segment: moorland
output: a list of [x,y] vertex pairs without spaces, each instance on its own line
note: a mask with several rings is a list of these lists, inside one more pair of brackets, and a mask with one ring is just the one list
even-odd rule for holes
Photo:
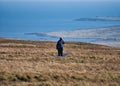
[[56,46],[56,42],[46,41],[36,41],[24,40],[8,39],[0,38],[0,86],[120,86],[120,48],[94,44],[79,42],[66,42],[64,46],[64,53],[69,55],[65,57],[58,57],[57,55]]

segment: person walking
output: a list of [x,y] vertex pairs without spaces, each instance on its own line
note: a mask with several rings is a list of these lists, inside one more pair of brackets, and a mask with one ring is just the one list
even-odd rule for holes
[[58,56],[63,56],[63,48],[64,42],[62,38],[60,37],[58,41],[57,40],[56,48],[58,51]]

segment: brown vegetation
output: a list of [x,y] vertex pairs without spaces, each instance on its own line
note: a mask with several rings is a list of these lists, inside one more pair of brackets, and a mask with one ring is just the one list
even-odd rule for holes
[[98,45],[86,43],[76,42],[67,42],[64,47],[64,53],[68,53],[68,57],[57,57],[56,44],[55,42],[41,41],[28,41],[22,40],[4,39],[0,39],[0,86],[120,86],[120,48],[116,48],[112,47]]

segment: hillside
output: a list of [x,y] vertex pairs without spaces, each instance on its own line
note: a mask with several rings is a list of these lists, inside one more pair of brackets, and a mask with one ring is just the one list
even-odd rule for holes
[[56,48],[55,49],[56,44],[55,42],[43,41],[28,41],[22,40],[6,39],[2,39],[1,37],[0,42],[0,86],[120,86],[120,48],[111,47],[105,46],[86,43],[76,42],[66,42],[65,46],[64,47],[64,53],[68,53],[68,57],[57,57],[57,53]]

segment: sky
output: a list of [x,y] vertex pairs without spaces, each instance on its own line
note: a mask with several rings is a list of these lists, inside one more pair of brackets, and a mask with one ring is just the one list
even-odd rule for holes
[[63,1],[65,2],[66,1],[71,2],[69,1],[76,2],[80,1],[84,2],[95,1],[96,2],[107,1],[120,2],[120,0],[0,0],[0,1],[4,2],[5,1],[17,1],[15,2],[20,1],[35,1],[33,2],[38,1],[45,1],[43,2],[48,1],[54,1],[56,2],[61,1],[59,2]]

